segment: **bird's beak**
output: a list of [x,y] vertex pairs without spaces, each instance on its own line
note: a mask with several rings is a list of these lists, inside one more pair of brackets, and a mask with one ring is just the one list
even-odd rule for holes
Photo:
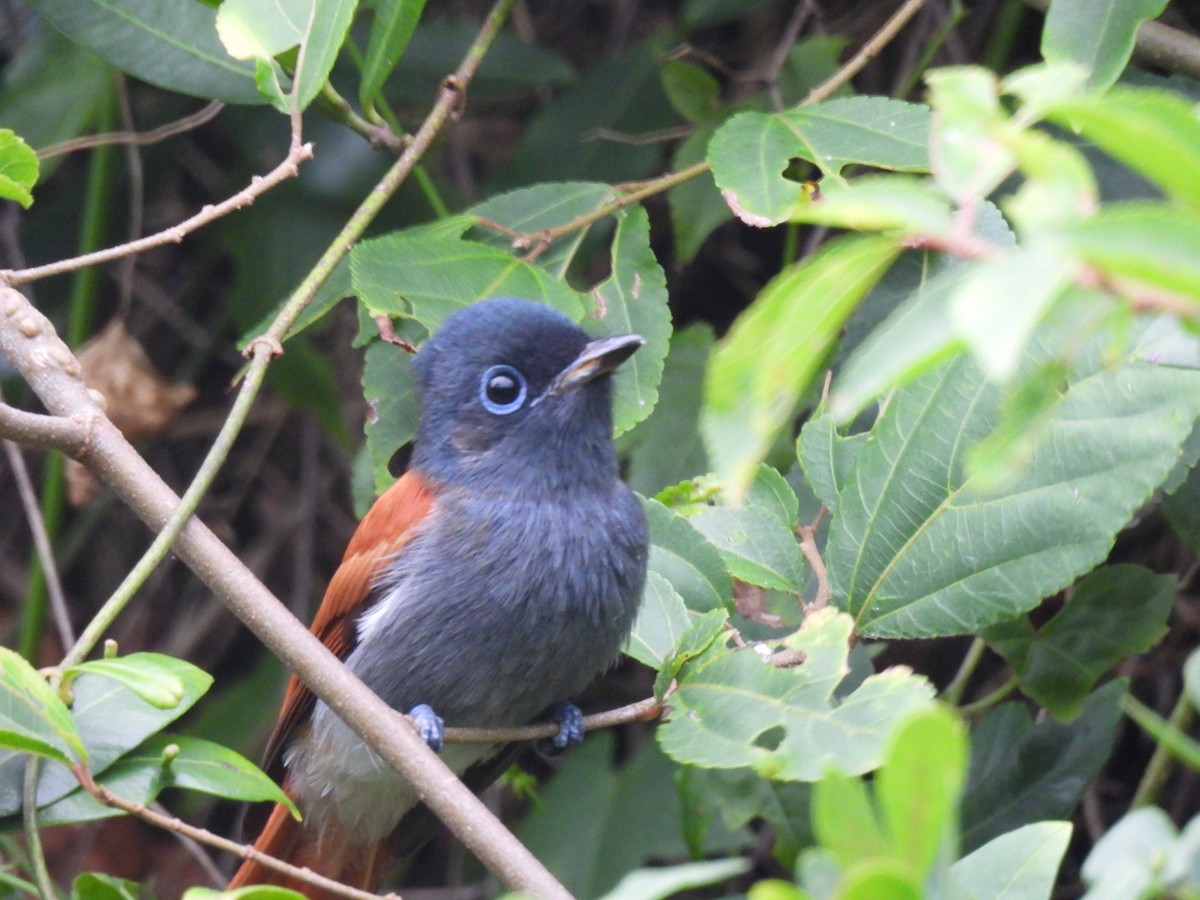
[[547,391],[547,395],[557,395],[587,383],[601,376],[612,372],[646,342],[641,336],[634,334],[603,338],[588,343],[577,357],[555,377]]

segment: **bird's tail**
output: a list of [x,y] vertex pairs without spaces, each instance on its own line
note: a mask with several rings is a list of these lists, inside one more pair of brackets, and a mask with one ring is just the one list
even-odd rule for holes
[[[277,803],[254,845],[255,849],[264,854],[354,887],[373,892],[378,889],[380,855],[377,848],[362,849],[344,829],[329,827],[318,829],[296,820],[282,804]],[[253,884],[270,884],[298,891],[310,900],[336,900],[338,895],[264,865],[255,859],[246,859],[228,884],[230,890]]]

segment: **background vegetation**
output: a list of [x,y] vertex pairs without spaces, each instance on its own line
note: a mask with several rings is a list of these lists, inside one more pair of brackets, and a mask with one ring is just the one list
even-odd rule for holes
[[1200,379],[1200,19],[1193,4],[1155,0],[820,2],[549,2],[2,0],[0,33],[0,350],[3,354],[0,599],[9,650],[0,651],[0,802],[6,891],[105,898],[219,886],[234,857],[204,847],[236,835],[238,802],[279,796],[252,764],[275,712],[287,662],[323,692],[339,684],[353,701],[342,713],[411,777],[429,782],[437,767],[411,733],[348,688],[273,598],[306,620],[358,517],[401,467],[417,412],[407,372],[409,353],[454,308],[495,293],[529,296],[563,309],[597,334],[638,331],[648,344],[620,374],[616,418],[627,479],[645,497],[654,543],[644,609],[623,664],[581,701],[601,716],[584,746],[555,761],[529,753],[489,799],[521,843],[453,790],[430,800],[475,856],[446,834],[403,870],[404,883],[471,897],[511,888],[579,896],[926,897],[1186,897],[1200,895],[1197,599]]

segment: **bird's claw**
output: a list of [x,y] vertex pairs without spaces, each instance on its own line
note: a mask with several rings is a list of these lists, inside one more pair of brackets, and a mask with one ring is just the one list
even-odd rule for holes
[[412,708],[408,714],[416,727],[419,735],[428,747],[436,753],[441,753],[444,747],[444,720],[436,714],[432,707],[426,704],[421,704]]
[[558,721],[560,727],[553,739],[553,744],[556,749],[562,750],[582,742],[584,738],[586,730],[582,713],[576,706],[570,703],[564,702],[555,707],[552,714],[554,719]]

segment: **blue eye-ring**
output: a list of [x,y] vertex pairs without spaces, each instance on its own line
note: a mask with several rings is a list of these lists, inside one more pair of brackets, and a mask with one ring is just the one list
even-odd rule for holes
[[480,385],[480,398],[485,408],[490,412],[497,415],[508,415],[518,410],[524,405],[527,395],[527,382],[524,376],[510,365],[496,365],[487,369],[483,374]]

